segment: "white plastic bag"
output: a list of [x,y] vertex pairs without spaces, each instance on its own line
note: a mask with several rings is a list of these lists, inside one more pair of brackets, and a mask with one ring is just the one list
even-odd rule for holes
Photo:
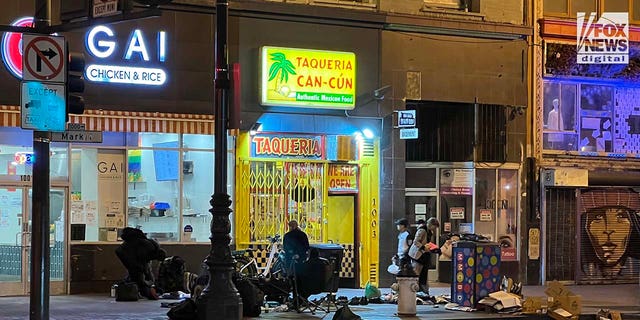
[[394,264],[390,264],[387,269],[388,272],[392,274],[397,275],[400,271],[400,267],[398,265]]

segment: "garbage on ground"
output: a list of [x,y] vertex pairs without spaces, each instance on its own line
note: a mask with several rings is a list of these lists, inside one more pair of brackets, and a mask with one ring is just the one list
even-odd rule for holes
[[557,320],[574,319],[578,319],[579,314],[581,313],[582,305],[581,296],[576,295],[559,282],[557,281],[552,281],[545,291],[548,297],[547,299],[548,303],[547,312],[550,317]]
[[494,310],[501,313],[514,313],[522,310],[521,296],[512,293],[501,291],[497,291],[489,294],[489,296],[482,299],[478,302],[481,305],[490,307]]
[[622,318],[621,313],[617,311],[610,311],[607,309],[600,309],[597,314],[596,316],[596,320],[621,320]]
[[501,282],[501,290],[491,293],[486,297],[479,300],[477,307],[480,309],[502,313],[514,313],[521,312],[523,307],[521,294],[522,284],[513,280],[512,278],[508,278],[504,276]]
[[469,312],[476,311],[476,309],[469,307],[461,306],[455,303],[448,303],[445,305],[445,309],[449,310],[462,311]]

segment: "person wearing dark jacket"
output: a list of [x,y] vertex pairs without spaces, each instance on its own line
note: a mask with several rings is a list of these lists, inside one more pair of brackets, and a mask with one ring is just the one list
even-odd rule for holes
[[307,257],[307,253],[309,249],[309,243],[307,235],[300,229],[296,220],[291,220],[288,224],[289,228],[289,232],[284,235],[283,242],[283,246],[285,253],[285,262],[287,267],[291,266],[292,262],[300,263],[305,261]]
[[158,295],[154,287],[154,279],[150,263],[153,259],[161,261],[166,258],[166,253],[155,240],[147,238],[141,230],[135,228],[127,227],[123,229],[121,236],[123,242],[116,250],[116,254],[127,270],[128,274],[128,280],[137,284],[139,291],[141,295],[150,299],[158,299]]

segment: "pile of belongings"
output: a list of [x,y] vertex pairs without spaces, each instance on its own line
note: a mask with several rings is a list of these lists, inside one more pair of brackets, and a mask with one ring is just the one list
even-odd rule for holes
[[486,309],[500,313],[514,313],[522,311],[522,298],[521,294],[522,286],[521,282],[514,282],[512,278],[503,277],[501,285],[501,290],[489,294],[489,296],[485,297],[478,301],[478,307],[483,307]]

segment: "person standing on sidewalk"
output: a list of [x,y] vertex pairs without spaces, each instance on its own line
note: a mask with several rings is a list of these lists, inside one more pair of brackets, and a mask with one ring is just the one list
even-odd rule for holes
[[408,228],[409,228],[409,222],[405,217],[400,219],[396,220],[395,224],[399,232],[398,237],[398,242],[397,253],[393,256],[392,261],[395,265],[399,266],[401,270],[410,263],[410,259],[408,255],[409,250],[412,242]]
[[435,238],[435,231],[440,225],[438,220],[432,217],[425,222],[423,219],[417,221],[418,229],[409,252],[412,259],[412,267],[414,268],[414,272],[419,275],[418,283],[421,291],[429,296],[428,272],[431,258],[430,253],[441,253],[441,252],[437,245],[433,242]]

